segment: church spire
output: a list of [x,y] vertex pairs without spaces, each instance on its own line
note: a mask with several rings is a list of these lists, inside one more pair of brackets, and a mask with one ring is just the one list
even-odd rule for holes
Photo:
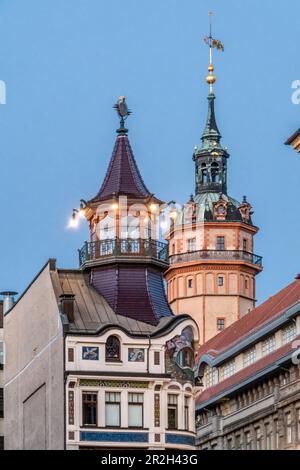
[[226,194],[227,190],[227,175],[226,160],[229,156],[226,149],[221,146],[221,135],[216,122],[215,111],[214,106],[215,96],[213,92],[213,85],[217,78],[214,74],[214,69],[212,57],[212,48],[224,51],[224,47],[220,41],[212,37],[211,14],[213,13],[209,12],[210,22],[210,28],[209,35],[204,39],[209,48],[209,60],[208,73],[206,80],[209,86],[208,105],[208,113],[205,127],[201,138],[202,144],[199,149],[196,145],[193,157],[196,167],[196,194],[208,192],[217,192]]

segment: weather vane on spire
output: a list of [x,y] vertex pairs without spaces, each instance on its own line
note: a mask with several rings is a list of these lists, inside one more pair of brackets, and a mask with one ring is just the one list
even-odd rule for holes
[[131,111],[129,110],[125,101],[125,97],[124,96],[120,96],[118,102],[113,106],[117,111],[118,114],[120,118],[120,127],[117,131],[118,133],[125,134],[127,133],[127,129],[125,127],[125,121],[127,118],[131,113]]
[[209,31],[209,35],[204,38],[205,43],[209,46],[210,52],[210,62],[208,68],[209,75],[206,78],[207,83],[210,85],[210,92],[212,95],[213,91],[213,83],[215,83],[216,79],[216,78],[213,72],[214,71],[214,67],[212,61],[212,49],[215,48],[218,50],[224,51],[224,47],[220,40],[218,40],[212,37],[212,17],[213,13],[211,11],[208,13],[209,17],[209,24],[210,26]]

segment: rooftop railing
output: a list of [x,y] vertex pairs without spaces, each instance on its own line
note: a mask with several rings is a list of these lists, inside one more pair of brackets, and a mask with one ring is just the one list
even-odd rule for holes
[[168,262],[168,244],[160,241],[149,239],[125,239],[116,238],[112,239],[108,239],[99,241],[85,242],[84,246],[79,251],[79,260],[80,266],[90,261],[97,260],[122,257],[130,257],[151,258],[157,261],[167,264]]
[[236,261],[244,261],[257,266],[262,267],[262,257],[252,253],[246,251],[238,250],[201,250],[197,251],[194,251],[171,255],[169,259],[170,264],[174,264],[184,262],[189,262],[201,260],[205,260]]

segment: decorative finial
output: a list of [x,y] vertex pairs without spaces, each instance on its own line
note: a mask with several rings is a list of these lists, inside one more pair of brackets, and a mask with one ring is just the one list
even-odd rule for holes
[[213,38],[212,35],[212,21],[211,19],[213,14],[214,13],[210,12],[208,13],[209,17],[209,35],[204,38],[205,43],[209,46],[210,52],[210,62],[208,68],[208,74],[206,78],[207,83],[210,85],[210,94],[213,94],[213,84],[215,83],[216,79],[216,78],[213,72],[214,72],[214,67],[212,61],[212,48],[215,48],[219,50],[224,51],[224,47],[222,43],[218,40]]
[[117,133],[121,134],[125,134],[129,131],[125,128],[125,121],[127,118],[131,113],[131,111],[129,110],[125,101],[125,97],[121,95],[117,103],[113,106],[117,111],[118,114],[120,118],[120,127],[121,128],[117,129]]

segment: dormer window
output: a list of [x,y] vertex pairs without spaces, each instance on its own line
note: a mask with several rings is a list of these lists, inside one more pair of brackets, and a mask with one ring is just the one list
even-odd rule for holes
[[105,347],[105,354],[106,362],[120,362],[121,360],[121,348],[120,341],[117,337],[117,336],[112,335],[107,339]]

